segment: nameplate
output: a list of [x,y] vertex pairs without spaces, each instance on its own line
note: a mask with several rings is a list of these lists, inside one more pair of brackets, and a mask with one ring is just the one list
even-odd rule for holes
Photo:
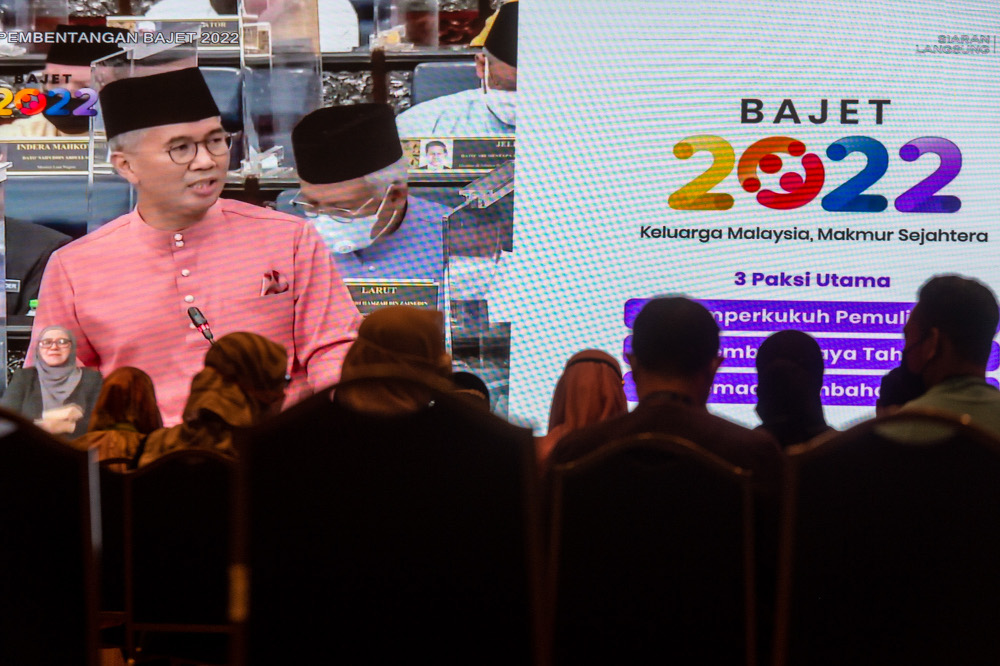
[[11,164],[7,172],[9,176],[51,174],[88,174],[89,138],[26,138],[24,139],[0,139],[0,151]]
[[409,159],[409,170],[416,174],[458,172],[488,172],[514,159],[515,155],[515,141],[513,136],[488,138],[409,138],[402,141],[404,153]]
[[5,291],[8,293],[20,293],[21,287],[21,281],[17,279],[5,279]]
[[436,282],[428,281],[359,281],[345,280],[346,285],[358,310],[364,315],[381,308],[392,305],[407,305],[425,309],[437,310],[438,304],[438,296],[439,286]]
[[[132,16],[108,16],[107,27],[123,28],[134,33],[151,33],[153,36],[142,36],[135,41],[140,44],[189,44],[193,47],[196,43],[199,50],[229,50],[238,51],[240,47],[239,16],[195,17],[180,19],[168,18],[148,18]],[[176,24],[201,24],[200,39],[183,37],[188,33],[178,29]]]

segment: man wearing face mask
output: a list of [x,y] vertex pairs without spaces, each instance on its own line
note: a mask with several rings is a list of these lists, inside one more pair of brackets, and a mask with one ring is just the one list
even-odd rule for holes
[[1000,436],[1000,392],[986,381],[986,371],[1000,315],[996,298],[990,289],[979,281],[955,275],[935,276],[920,289],[917,303],[904,327],[905,348],[904,362],[909,370],[922,378],[927,390],[922,396],[906,404],[902,409],[932,409],[970,417],[973,424]]
[[[48,83],[28,84],[29,87],[51,90],[58,88],[66,89],[70,96],[65,106],[67,115],[46,115],[42,113],[19,119],[0,128],[0,138],[29,138],[73,136],[83,137],[88,135],[90,115],[73,115],[74,111],[88,102],[88,96],[76,97],[77,91],[90,87],[91,65],[93,61],[121,51],[127,30],[116,28],[59,25],[56,29],[56,35],[67,41],[53,43],[46,58],[46,64],[43,74]],[[52,106],[60,100],[59,96],[49,96],[48,105]]]
[[415,106],[399,115],[397,121],[400,137],[440,137],[444,136],[483,137],[514,135],[516,122],[518,3],[513,2],[502,5],[485,40],[483,53],[476,55],[477,74],[481,80],[480,88],[433,99]]
[[403,155],[391,107],[386,104],[359,104],[319,109],[305,116],[292,131],[292,142],[301,186],[301,190],[283,193],[278,200],[278,209],[309,218],[331,252],[339,273],[344,279],[399,280],[428,280],[441,284],[443,267],[442,250],[442,217],[449,211],[445,207],[410,196],[407,184],[408,161]]

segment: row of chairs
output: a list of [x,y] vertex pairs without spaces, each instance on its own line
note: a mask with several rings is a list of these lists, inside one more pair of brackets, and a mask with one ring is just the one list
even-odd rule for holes
[[[539,506],[529,433],[498,423],[487,423],[443,394],[427,414],[384,420],[341,411],[326,426],[313,422],[260,431],[253,445],[243,447],[238,465],[205,451],[181,451],[126,476],[101,472],[101,510],[93,500],[98,482],[93,458],[59,445],[17,418],[4,419],[0,473],[0,664],[89,664],[96,641],[95,534],[104,531],[104,607],[113,599],[112,571],[121,570],[126,644],[132,656],[172,655],[201,663],[388,663],[425,655],[439,663],[626,663],[753,664],[771,661],[769,607],[765,581],[755,579],[762,550],[751,476],[686,441],[653,434],[629,438],[554,471],[547,561],[543,565]],[[997,640],[1000,526],[1000,442],[966,424],[941,416],[911,415],[875,421],[789,452],[781,526],[773,664],[994,664],[1000,662]],[[121,525],[122,567],[112,561],[115,525]],[[331,432],[328,442],[318,442],[316,432]]]

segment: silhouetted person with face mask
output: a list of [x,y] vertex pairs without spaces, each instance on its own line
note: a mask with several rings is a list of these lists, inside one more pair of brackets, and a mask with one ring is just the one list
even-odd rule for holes
[[906,404],[903,409],[933,409],[971,418],[973,424],[1000,436],[1000,392],[986,381],[986,370],[1000,315],[996,298],[992,291],[979,281],[954,275],[932,277],[920,290],[917,303],[904,327],[904,361],[911,372],[920,375],[927,390],[922,396]]

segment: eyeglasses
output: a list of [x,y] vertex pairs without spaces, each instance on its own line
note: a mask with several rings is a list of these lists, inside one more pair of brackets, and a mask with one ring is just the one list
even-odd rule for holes
[[166,150],[173,162],[179,165],[188,165],[196,158],[198,145],[203,144],[210,155],[222,156],[227,154],[232,144],[232,135],[227,133],[213,135],[202,141],[185,141]]
[[292,199],[291,204],[299,209],[305,217],[314,218],[323,215],[331,215],[336,217],[349,218],[356,218],[361,216],[361,211],[370,206],[376,201],[383,202],[387,197],[392,185],[388,185],[381,197],[371,197],[363,204],[353,209],[349,209],[321,204],[317,205],[301,199],[301,191]]
[[43,339],[39,341],[38,346],[44,349],[48,349],[55,347],[65,348],[71,345],[71,340],[66,338],[60,338],[58,339]]

